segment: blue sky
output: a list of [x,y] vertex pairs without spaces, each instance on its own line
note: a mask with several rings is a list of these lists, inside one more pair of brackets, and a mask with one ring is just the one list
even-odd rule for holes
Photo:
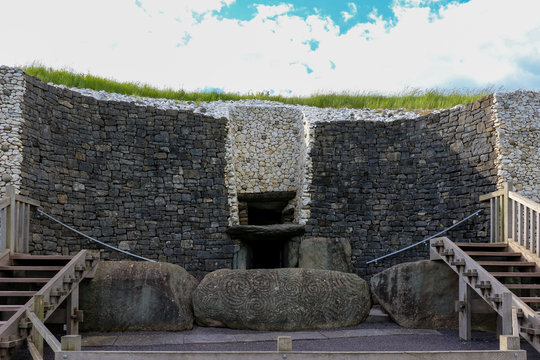
[[65,68],[126,81],[133,81],[175,89],[248,93],[262,91],[277,94],[307,95],[319,92],[367,92],[394,93],[410,89],[438,88],[445,89],[475,89],[488,87],[510,90],[518,88],[540,89],[540,0],[370,0],[345,1],[337,0],[270,0],[92,0],[0,0],[0,64],[25,65],[36,61],[48,66]]

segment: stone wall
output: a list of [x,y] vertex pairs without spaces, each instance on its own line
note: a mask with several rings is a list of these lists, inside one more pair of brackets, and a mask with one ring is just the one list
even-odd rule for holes
[[[123,102],[98,100],[67,89],[50,86],[32,77],[26,77],[27,88],[24,98],[25,127],[22,135],[24,159],[22,187],[24,193],[40,201],[45,211],[80,230],[105,242],[147,257],[178,264],[193,272],[206,272],[232,265],[233,245],[226,234],[229,212],[225,182],[225,165],[226,119],[217,119],[187,111],[165,110]],[[67,253],[94,246],[46,219],[38,218],[34,225],[33,251],[37,253]],[[106,251],[105,258],[116,257],[117,253]]]
[[310,218],[307,224],[306,238],[319,237],[334,239],[346,238],[351,242],[354,267],[360,276],[368,276],[394,264],[428,257],[428,247],[423,245],[368,266],[367,261],[392,252],[436,233],[481,208],[485,209],[483,214],[447,234],[452,239],[458,241],[483,241],[488,237],[488,204],[479,204],[479,195],[494,191],[497,183],[495,136],[491,110],[492,96],[481,101],[462,107],[431,114],[416,119],[390,122],[354,121],[315,122],[311,155],[313,166],[313,178],[310,189],[311,197]]
[[25,83],[23,70],[1,66],[0,69],[0,194],[6,193],[6,185],[12,185],[19,190],[21,183],[21,175],[22,149],[21,134],[23,130],[23,115],[21,106],[25,90]]
[[499,183],[506,182],[513,184],[515,190],[536,201],[540,202],[540,123],[540,93],[531,91],[517,91],[509,93],[495,93],[494,98],[493,110],[497,137],[497,144],[496,149],[499,154],[496,161],[496,165],[498,169]]
[[[321,109],[264,102],[218,102],[199,105],[178,103],[160,99],[144,99],[47,85],[17,69],[0,67],[0,193],[4,193],[6,183],[14,184],[24,194],[41,201],[43,209],[70,225],[105,242],[150,258],[176,263],[197,274],[231,266],[237,246],[226,234],[227,226],[239,223],[237,194],[294,191],[295,223],[306,224],[306,239],[325,239],[351,242],[355,271],[362,276],[368,276],[396,263],[426,258],[428,246],[420,246],[368,267],[365,262],[432,235],[480,208],[485,210],[483,214],[446,235],[455,240],[480,241],[488,238],[488,205],[478,203],[478,196],[492,191],[504,181],[511,181],[520,192],[539,201],[540,93],[533,92],[498,93],[475,103],[419,117],[397,110],[380,112],[364,109]],[[38,253],[67,253],[95,246],[46,219],[35,217],[32,251]],[[116,253],[105,251],[104,258],[117,258]]]

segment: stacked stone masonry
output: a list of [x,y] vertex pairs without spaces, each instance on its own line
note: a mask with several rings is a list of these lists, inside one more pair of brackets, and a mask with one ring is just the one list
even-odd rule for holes
[[23,121],[22,106],[25,89],[25,83],[22,70],[13,68],[1,67],[0,70],[0,193],[5,193],[6,185],[10,184],[19,189],[21,182],[22,145],[21,138],[21,134],[23,130]]
[[[233,246],[226,233],[229,211],[224,177],[226,129],[225,121],[189,112],[131,105],[123,102],[101,101],[71,91],[47,85],[34,78],[28,77],[24,103],[26,125],[22,134],[24,159],[22,190],[25,194],[40,201],[44,210],[64,222],[102,241],[150,258],[182,265],[189,271],[207,271],[231,266]],[[69,253],[91,245],[76,235],[44,218],[35,218],[33,249],[36,252]],[[107,253],[105,257],[115,257],[118,253]]]
[[496,115],[495,120],[498,141],[496,150],[498,154],[496,163],[500,182],[509,182],[517,191],[540,203],[540,147],[540,97],[538,92],[528,91],[517,91],[512,93],[495,93],[493,107]]
[[[493,191],[504,181],[510,181],[527,196],[538,196],[538,139],[540,94],[532,92],[497,93],[474,103],[421,116],[400,110],[324,109],[257,101],[221,102],[198,104],[160,99],[146,99],[46,84],[16,69],[0,67],[0,192],[5,193],[5,184],[14,184],[21,193],[40,201],[44,210],[68,224],[105,242],[147,257],[181,265],[198,277],[213,270],[232,266],[238,246],[227,234],[228,226],[239,224],[238,193],[294,192],[294,222],[306,225],[304,239],[325,239],[350,242],[355,273],[366,277],[396,263],[426,258],[428,247],[420,246],[383,261],[367,265],[367,261],[409,245],[441,230],[480,208],[485,209],[483,213],[448,234],[454,240],[486,241],[488,237],[488,204],[478,203],[478,196]],[[32,223],[34,253],[69,253],[96,246],[36,214]],[[105,251],[104,258],[118,258],[118,253]]]
[[480,208],[486,209],[482,215],[448,233],[449,238],[462,241],[486,241],[487,235],[488,212],[486,206],[477,202],[480,195],[494,191],[497,178],[494,163],[496,156],[494,151],[495,139],[490,107],[491,96],[481,102],[415,119],[389,122],[365,122],[349,121],[318,123],[314,130],[314,142],[311,154],[313,165],[313,178],[311,188],[311,214],[304,237],[347,238],[351,242],[353,265],[361,276],[371,275],[397,263],[424,258],[430,253],[428,247],[423,245],[370,265],[366,261],[385,255],[437,233]]

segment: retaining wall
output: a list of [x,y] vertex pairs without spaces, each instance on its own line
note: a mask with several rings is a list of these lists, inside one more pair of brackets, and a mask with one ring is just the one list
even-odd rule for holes
[[[45,211],[80,230],[105,242],[150,258],[182,265],[189,271],[204,272],[232,266],[233,245],[226,234],[229,211],[224,177],[225,159],[226,121],[188,112],[165,110],[119,102],[97,100],[66,89],[50,86],[33,77],[26,77],[26,89],[23,106],[25,121],[22,136],[24,160],[22,192],[40,201]],[[88,246],[86,241],[46,219],[38,218],[34,225],[33,251],[68,253]],[[116,253],[107,251],[104,258],[115,257]]]
[[[226,234],[227,226],[238,223],[237,193],[295,191],[295,222],[306,224],[306,238],[346,239],[352,244],[354,265],[359,276],[368,276],[396,263],[428,257],[428,246],[417,247],[389,259],[367,266],[367,261],[411,244],[437,232],[482,207],[485,213],[446,235],[460,241],[486,241],[488,237],[488,205],[477,202],[479,195],[491,192],[504,181],[513,181],[519,191],[538,200],[540,105],[540,94],[533,92],[495,94],[475,103],[413,119],[392,121],[346,120],[337,121],[324,118],[326,112],[272,105],[257,107],[226,103],[212,116],[191,111],[119,101],[102,100],[60,87],[48,85],[15,69],[0,67],[0,192],[4,193],[6,183],[14,184],[23,194],[41,201],[44,210],[68,224],[103,241],[151,258],[178,264],[197,275],[232,265],[233,257],[238,248]],[[33,222],[32,252],[37,253],[70,253],[93,245],[48,220],[36,216]],[[116,258],[117,254],[105,251],[104,258]]]
[[468,222],[447,235],[455,241],[483,241],[488,237],[487,204],[478,203],[479,195],[494,191],[497,183],[497,171],[494,165],[497,155],[493,149],[496,141],[491,112],[492,96],[461,108],[424,116],[419,119],[389,122],[351,121],[323,122],[315,123],[311,153],[313,177],[310,189],[311,197],[310,216],[305,237],[346,238],[351,242],[354,266],[360,276],[368,276],[397,263],[425,258],[430,254],[427,246],[420,246],[374,264],[366,265],[367,261],[407,246],[439,231],[481,208],[486,210],[483,215]]

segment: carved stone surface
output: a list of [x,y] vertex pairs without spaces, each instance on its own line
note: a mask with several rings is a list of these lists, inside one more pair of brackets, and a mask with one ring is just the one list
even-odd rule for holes
[[99,263],[97,273],[87,286],[81,286],[81,308],[85,310],[85,318],[82,324],[84,331],[178,331],[191,329],[193,325],[192,300],[192,294],[198,283],[196,279],[178,265],[166,263],[136,262],[128,261],[108,261]]
[[236,238],[249,241],[254,241],[262,239],[277,239],[303,235],[305,231],[304,225],[294,224],[274,224],[270,225],[242,225],[232,226],[227,230],[228,234]]
[[293,330],[316,329],[352,326],[360,323],[367,318],[371,305],[369,288],[366,282],[357,275],[325,270],[284,268],[280,269],[236,270],[218,270],[207,275],[194,292],[193,300],[196,322],[202,325],[243,329],[266,330]]

